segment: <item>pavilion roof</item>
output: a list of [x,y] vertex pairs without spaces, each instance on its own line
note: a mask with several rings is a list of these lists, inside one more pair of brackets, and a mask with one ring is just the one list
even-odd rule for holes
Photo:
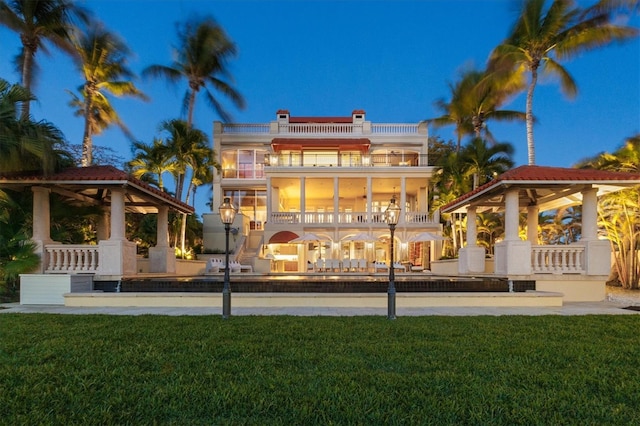
[[640,185],[640,173],[632,173],[590,169],[567,168],[527,165],[512,169],[498,176],[491,181],[465,194],[440,208],[442,213],[464,212],[467,207],[474,206],[482,210],[502,210],[504,206],[504,195],[507,189],[514,188],[520,189],[520,207],[524,207],[537,204],[541,211],[550,210],[562,206],[580,204],[582,199],[581,191],[593,187],[598,189],[598,195],[616,191],[629,187]]
[[156,213],[159,206],[166,205],[171,209],[183,213],[190,214],[194,213],[194,208],[167,193],[112,166],[105,165],[101,166],[78,167],[68,168],[46,176],[41,173],[37,174],[29,173],[8,174],[0,176],[0,187],[15,189],[36,186],[46,187],[68,199],[80,203],[99,205],[110,205],[110,195],[107,190],[114,187],[124,188],[126,192],[126,208],[128,212],[145,213]]

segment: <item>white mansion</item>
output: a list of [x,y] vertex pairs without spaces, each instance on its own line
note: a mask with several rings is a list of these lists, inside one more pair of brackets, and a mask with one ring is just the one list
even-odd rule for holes
[[[395,262],[426,266],[434,253],[429,253],[429,243],[408,243],[409,238],[423,231],[440,232],[439,218],[429,214],[428,192],[429,180],[436,171],[429,161],[427,124],[423,123],[374,123],[367,121],[364,110],[355,110],[347,117],[295,117],[285,110],[279,110],[274,121],[255,124],[232,124],[214,123],[213,145],[222,169],[213,179],[214,213],[204,215],[204,243],[206,252],[220,252],[224,247],[224,232],[217,210],[224,197],[229,197],[240,210],[232,229],[235,259],[252,264],[257,271],[263,270],[265,263],[258,259],[273,259],[265,264],[276,272],[307,271],[307,265],[319,259],[363,259],[389,263],[389,228],[383,218],[383,212],[394,197],[402,210],[395,234]],[[312,233],[318,236],[318,241],[295,245],[287,243],[293,239]]]

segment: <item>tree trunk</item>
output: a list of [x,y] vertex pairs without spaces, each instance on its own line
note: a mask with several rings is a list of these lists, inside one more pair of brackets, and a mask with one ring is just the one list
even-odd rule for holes
[[[23,39],[24,55],[22,71],[22,84],[25,89],[31,94],[33,59],[35,52],[29,45],[28,40],[26,43]],[[28,120],[30,116],[30,100],[27,100],[22,103],[21,110],[21,120]]]
[[82,146],[82,152],[81,167],[87,167],[92,165],[92,136],[91,132],[92,126],[92,107],[93,93],[88,83],[85,86],[85,109],[84,113],[85,123]]
[[535,147],[533,131],[533,97],[534,91],[537,81],[537,66],[532,66],[531,71],[531,81],[527,91],[526,106],[526,127],[527,139],[528,161],[528,165],[535,165]]

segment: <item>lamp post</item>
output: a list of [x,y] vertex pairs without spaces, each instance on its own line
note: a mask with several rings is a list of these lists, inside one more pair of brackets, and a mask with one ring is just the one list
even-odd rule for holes
[[225,197],[223,202],[219,208],[220,218],[225,228],[225,264],[224,281],[222,295],[223,300],[222,319],[228,319],[230,315],[231,307],[230,271],[229,260],[229,240],[230,226],[234,221],[237,209],[231,202],[229,197]]
[[390,233],[390,260],[389,275],[388,298],[388,312],[387,319],[396,319],[396,295],[395,282],[394,259],[394,236],[395,228],[398,222],[400,214],[400,208],[396,203],[395,198],[392,198],[389,205],[385,211],[384,216],[385,222],[389,225]]

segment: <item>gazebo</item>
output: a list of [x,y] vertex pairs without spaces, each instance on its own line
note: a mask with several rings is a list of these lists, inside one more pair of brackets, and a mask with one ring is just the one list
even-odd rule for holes
[[[566,301],[603,301],[605,294],[605,283],[611,269],[611,254],[610,241],[598,238],[597,213],[597,196],[640,184],[640,174],[597,170],[538,166],[521,166],[511,170],[440,208],[442,213],[467,213],[467,244],[459,251],[458,273],[462,275],[485,273],[485,249],[477,245],[476,214],[483,211],[504,212],[504,240],[495,245],[495,265],[494,274],[506,276],[510,279],[532,279],[536,281],[536,290],[562,292]],[[577,243],[565,245],[538,245],[538,212],[552,210],[569,205],[582,205],[582,227],[581,238]],[[519,219],[521,212],[527,215],[527,240],[519,238]]]
[[[177,271],[174,249],[169,245],[168,228],[168,211],[173,210],[179,213],[192,214],[195,209],[170,195],[111,166],[91,166],[76,168],[69,168],[47,176],[39,174],[0,176],[0,187],[13,190],[31,190],[33,194],[33,230],[32,239],[37,245],[37,250],[42,260],[38,273],[23,276],[21,280],[21,300],[38,294],[43,295],[42,287],[57,281],[65,293],[80,288],[90,290],[94,279],[119,280],[124,276],[137,274],[137,251],[135,243],[127,240],[125,233],[125,212],[157,214],[157,245],[149,249],[149,272],[173,274]],[[102,207],[104,214],[97,227],[97,245],[75,245],[61,244],[52,240],[50,234],[50,193],[57,193],[70,204],[94,205]]]

